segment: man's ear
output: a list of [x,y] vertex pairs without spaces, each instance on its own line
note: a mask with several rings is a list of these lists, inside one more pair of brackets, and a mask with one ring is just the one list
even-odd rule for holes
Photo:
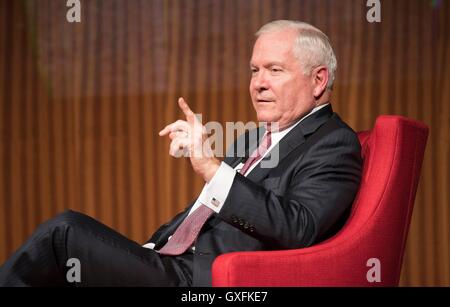
[[326,66],[317,66],[312,72],[313,80],[313,87],[314,85],[313,92],[314,96],[316,99],[320,98],[326,89],[328,82],[329,78],[329,74],[328,69]]

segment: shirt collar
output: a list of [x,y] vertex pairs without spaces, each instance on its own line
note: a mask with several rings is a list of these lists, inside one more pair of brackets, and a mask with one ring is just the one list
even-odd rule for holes
[[321,105],[314,108],[307,114],[301,118],[296,122],[292,125],[285,129],[280,131],[275,131],[271,133],[272,147],[277,143],[294,128],[302,121],[309,116],[330,104],[331,103],[328,103]]

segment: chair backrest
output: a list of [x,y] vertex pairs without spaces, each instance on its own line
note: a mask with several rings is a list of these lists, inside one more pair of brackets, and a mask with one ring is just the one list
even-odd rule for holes
[[384,115],[378,117],[372,130],[358,133],[362,148],[362,155],[364,163],[361,185],[358,193],[355,199],[349,219],[341,231],[329,241],[352,238],[358,238],[358,254],[380,260],[383,278],[382,285],[398,285],[403,255],[422,165],[428,132],[428,127],[419,122],[400,116],[388,116]]

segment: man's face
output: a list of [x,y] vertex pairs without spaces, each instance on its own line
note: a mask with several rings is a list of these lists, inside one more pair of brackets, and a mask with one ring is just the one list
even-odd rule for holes
[[252,75],[249,89],[253,104],[257,114],[258,121],[263,122],[278,122],[279,128],[283,129],[291,125],[302,116],[305,115],[314,108],[315,102],[313,92],[313,76],[308,76],[303,74],[299,61],[294,55],[293,50],[293,44],[296,33],[291,29],[286,29],[276,32],[263,34],[256,40],[250,64],[251,65]]

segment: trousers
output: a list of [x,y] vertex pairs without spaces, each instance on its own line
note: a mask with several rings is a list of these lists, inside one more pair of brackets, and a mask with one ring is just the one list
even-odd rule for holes
[[31,236],[0,268],[0,286],[148,286],[163,287],[176,286],[187,287],[192,285],[193,253],[189,251],[179,256],[164,256],[129,239],[103,224],[88,216],[71,210],[68,210],[39,226]]

